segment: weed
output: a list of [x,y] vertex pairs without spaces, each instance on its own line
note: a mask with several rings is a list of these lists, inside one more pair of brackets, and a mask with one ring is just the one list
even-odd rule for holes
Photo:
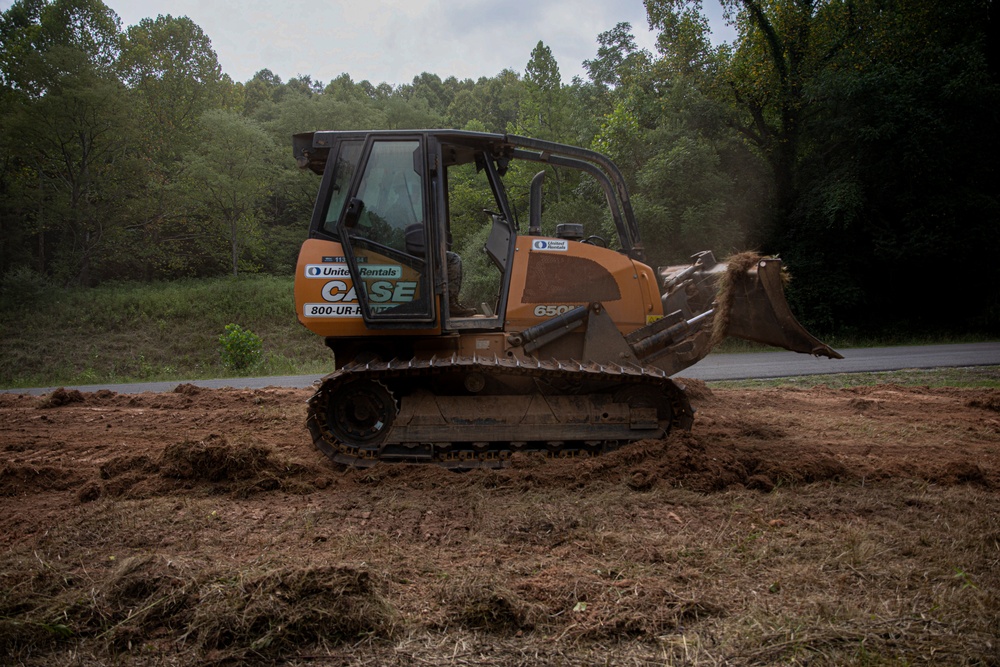
[[954,570],[954,578],[962,582],[961,588],[962,590],[969,589],[978,589],[978,587],[973,580],[972,576],[961,569],[956,567]]
[[252,369],[259,365],[262,359],[263,344],[259,336],[239,325],[230,323],[225,328],[225,333],[219,336],[222,363],[227,368],[234,371],[243,371]]

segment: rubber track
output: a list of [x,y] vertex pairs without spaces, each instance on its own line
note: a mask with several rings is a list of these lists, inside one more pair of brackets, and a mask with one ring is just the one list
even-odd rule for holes
[[[532,377],[542,380],[577,380],[601,382],[611,381],[623,386],[654,383],[670,399],[673,418],[670,427],[690,430],[693,420],[693,411],[681,385],[675,382],[661,369],[646,366],[587,363],[572,361],[503,358],[496,356],[463,356],[455,354],[449,357],[436,357],[405,360],[377,361],[360,364],[350,363],[323,378],[318,391],[308,401],[307,425],[318,448],[335,462],[356,467],[368,467],[379,461],[375,450],[360,448],[338,441],[326,427],[326,398],[338,383],[358,379],[374,380],[390,385],[393,380],[419,378],[455,371],[467,372],[476,371],[494,375]],[[427,462],[451,468],[468,469],[487,467],[502,467],[507,464],[506,458],[496,457],[496,450],[460,460],[447,456],[456,443],[434,443],[435,458]],[[579,442],[563,442],[527,449],[558,457],[589,456],[595,449]],[[603,443],[599,451],[606,452],[626,443],[616,441]],[[457,443],[475,441],[474,435]]]

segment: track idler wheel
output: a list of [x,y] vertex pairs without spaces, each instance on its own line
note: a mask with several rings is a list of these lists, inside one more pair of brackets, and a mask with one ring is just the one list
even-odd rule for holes
[[336,388],[327,398],[327,426],[337,440],[355,446],[369,447],[380,444],[391,430],[398,408],[389,390],[379,382],[367,379],[359,379],[344,384]]

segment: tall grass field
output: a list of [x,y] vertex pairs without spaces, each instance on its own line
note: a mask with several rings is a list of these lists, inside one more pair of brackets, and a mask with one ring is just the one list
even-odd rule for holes
[[[148,284],[124,283],[87,289],[47,290],[0,311],[0,387],[11,388],[168,380],[202,379],[246,375],[320,374],[333,369],[333,357],[323,341],[300,325],[295,314],[292,277],[250,276],[235,278],[204,279]],[[237,370],[224,363],[221,338],[232,323],[260,338],[262,347],[258,362]]]

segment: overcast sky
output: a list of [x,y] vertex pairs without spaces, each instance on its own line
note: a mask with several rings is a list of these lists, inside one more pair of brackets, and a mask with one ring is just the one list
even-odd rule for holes
[[[346,71],[356,81],[407,83],[423,71],[464,79],[494,76],[506,67],[523,73],[533,48],[540,39],[551,49],[566,83],[575,75],[586,76],[581,62],[596,56],[598,35],[623,21],[631,22],[639,47],[655,51],[655,34],[648,31],[643,0],[146,0],[104,0],[119,15],[125,27],[159,15],[188,16],[210,37],[223,70],[234,80],[244,82],[265,67],[285,80],[303,74],[325,83]],[[713,42],[732,40],[734,34],[722,21],[718,0],[704,0],[704,8],[713,28]],[[12,0],[0,0],[0,10],[10,8]]]

